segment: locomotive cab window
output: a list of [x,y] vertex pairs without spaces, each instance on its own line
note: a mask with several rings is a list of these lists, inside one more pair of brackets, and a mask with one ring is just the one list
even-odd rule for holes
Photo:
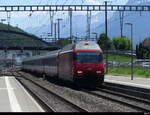
[[74,60],[80,62],[99,62],[103,60],[103,56],[102,53],[98,52],[77,52],[75,53],[74,54]]

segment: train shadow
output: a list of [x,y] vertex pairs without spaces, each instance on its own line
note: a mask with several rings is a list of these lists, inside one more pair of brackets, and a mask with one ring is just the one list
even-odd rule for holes
[[78,91],[80,91],[84,89],[91,91],[96,91],[96,87],[94,86],[82,85],[78,85],[73,82],[64,80],[62,79],[53,79],[52,77],[48,77],[45,79],[49,82],[59,86],[68,88]]
[[[91,91],[96,91],[96,87],[91,87],[93,86],[89,87],[89,85],[85,84],[87,85],[78,85],[73,82],[64,80],[62,79],[58,79],[53,77],[47,76],[45,74],[45,78],[43,80],[45,80],[49,82],[58,86],[69,88],[77,91],[80,91],[84,89]],[[43,77],[43,75],[42,74],[38,74],[33,72],[26,71],[22,71],[29,74],[30,74],[35,77],[37,78],[41,78],[42,80]]]
[[47,76],[49,77],[46,77],[46,80],[49,82],[59,86],[69,88],[75,90],[81,90],[81,87],[77,86],[72,82],[63,80],[64,79],[55,79],[51,77]]

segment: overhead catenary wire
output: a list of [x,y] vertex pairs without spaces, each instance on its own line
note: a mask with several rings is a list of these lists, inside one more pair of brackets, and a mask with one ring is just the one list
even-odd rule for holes
[[[39,24],[42,24],[40,23],[45,22],[41,25],[44,26],[45,26],[45,23],[48,22],[50,20],[52,21],[50,22],[54,22],[50,19],[48,19],[44,18],[47,17],[48,13],[49,13],[50,18],[53,17],[50,12],[49,10],[44,17],[43,15],[43,17],[40,21],[39,19]],[[38,33],[41,29],[40,27],[37,31],[36,29],[36,33]],[[50,4],[49,3],[49,0],[47,0],[46,5]],[[51,24],[51,30],[52,28],[53,24],[52,26]],[[51,32],[50,34],[52,34],[52,29]],[[57,5],[58,0],[56,2]],[[51,3],[52,3],[52,2],[51,1]],[[53,15],[54,15],[54,14],[53,13]],[[48,20],[48,21],[47,21],[47,20]]]
[[[47,18],[47,13],[45,17],[44,15],[44,18],[40,20],[39,23],[40,25],[43,21],[43,27],[44,25],[44,24],[48,22],[50,20],[45,18],[46,16]],[[53,14],[53,19],[54,17],[55,16],[56,18],[57,12],[56,10]],[[62,5],[65,5],[68,1],[69,0],[65,0]],[[60,0],[57,0],[55,3],[55,5],[57,5],[59,1]],[[36,33],[38,33],[39,32],[41,28],[37,30]],[[81,3],[82,5],[85,1],[86,0],[82,0],[84,1]],[[73,2],[75,0],[71,1]],[[39,5],[41,3],[40,1]],[[31,16],[33,15],[31,14],[30,14]],[[64,12],[63,14],[65,14]],[[65,26],[64,25],[64,27],[65,27]]]
[[[48,19],[45,19],[45,21],[42,20],[42,23],[46,24],[44,23],[47,22]],[[82,2],[85,2],[87,0],[82,0]],[[57,4],[59,0],[57,0],[56,2]],[[65,3],[69,0],[67,0],[63,3]],[[55,13],[56,15],[56,12]],[[47,16],[47,15],[46,14],[46,16]]]
[[[112,19],[114,20],[109,20],[108,23],[112,23],[111,24],[121,19],[120,18],[119,16],[118,18]],[[128,14],[123,16],[124,19],[128,17],[133,16],[133,13]],[[100,24],[102,25],[98,26],[99,27],[104,27],[105,24]],[[135,24],[136,21],[138,20],[134,21]],[[143,17],[143,16],[142,15],[142,17]]]
[[123,31],[124,19],[124,11],[119,11],[120,21],[120,25],[121,37],[123,37]]
[[[124,18],[126,18],[133,15],[131,14],[133,13],[126,15],[124,15],[123,11],[122,13],[122,17],[121,15],[122,21],[121,23],[123,23]],[[120,20],[120,17],[112,20],[109,20],[109,23],[112,23],[117,21]],[[114,2],[120,1],[121,0],[116,0],[112,2],[110,3],[112,4]],[[132,4],[136,1],[132,0],[134,1],[130,1],[131,5]],[[98,27],[105,27],[103,25],[105,24],[102,24]],[[145,1],[143,0],[139,0],[141,1],[140,5],[141,4]],[[140,15],[141,17],[142,13],[140,10]],[[123,26],[123,24],[121,25]],[[115,12],[115,14],[116,14],[116,13]],[[122,27],[122,28],[123,28],[124,27]]]
[[[47,19],[44,18],[47,17],[48,13],[48,11],[45,16],[42,16],[44,17],[40,19],[38,14],[36,17],[37,20],[38,18],[38,24],[41,24],[43,27],[45,23],[41,23],[43,22]],[[40,33],[38,32],[42,29],[41,28],[35,31],[37,32],[34,33]],[[41,5],[42,1],[42,0],[37,4],[40,5]],[[31,15],[30,18],[32,16],[33,12],[29,14]],[[47,3],[45,4],[48,4],[49,0],[47,0]]]
[[[49,10],[46,14],[47,15],[43,17],[39,23],[41,24],[43,22],[42,26],[43,25],[44,27],[45,23],[46,23],[51,19],[47,18],[49,19],[44,18],[47,17],[47,16],[49,12],[49,16],[50,14]],[[53,16],[52,16],[54,19],[54,15],[55,16],[57,11],[55,12],[53,12]],[[42,29],[40,28],[35,32],[37,33]],[[59,0],[56,0],[55,4],[56,6]],[[51,30],[51,35],[52,33],[53,30]],[[52,27],[51,27],[51,29],[54,29]],[[47,4],[48,6],[48,1]],[[50,25],[52,26],[54,25]],[[53,21],[52,20],[52,22],[53,22]]]
[[[55,11],[51,12],[49,10],[49,19],[46,19],[45,17],[47,17],[47,13],[46,16],[44,16],[44,20],[45,21],[41,20],[43,23],[43,26],[47,26],[45,25],[44,24],[47,23],[49,20],[51,24],[51,29],[50,36],[54,35],[53,34],[53,25],[54,15],[56,18],[57,12],[58,11],[53,12]],[[65,0],[63,3],[63,5],[67,3],[68,0]],[[40,28],[35,32],[37,33],[42,29]],[[59,0],[57,0],[55,3],[56,6]],[[48,5],[48,2],[47,3]],[[40,21],[40,23],[41,23],[41,22]]]

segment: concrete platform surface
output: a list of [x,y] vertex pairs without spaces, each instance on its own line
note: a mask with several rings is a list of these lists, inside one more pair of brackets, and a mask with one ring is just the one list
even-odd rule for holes
[[10,76],[1,76],[0,79],[0,112],[44,112],[44,111],[33,98],[23,87],[15,78],[16,77]]
[[119,84],[132,86],[139,87],[147,89],[150,89],[150,78],[141,78],[134,76],[132,81],[130,76],[121,76],[117,75],[119,76],[111,75],[107,75],[106,74],[105,79],[104,81],[108,82],[115,83]]

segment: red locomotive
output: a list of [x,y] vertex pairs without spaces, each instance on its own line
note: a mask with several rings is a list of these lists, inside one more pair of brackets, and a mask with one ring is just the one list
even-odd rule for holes
[[38,73],[46,74],[48,76],[57,77],[60,79],[66,80],[74,82],[79,85],[81,84],[90,85],[88,84],[97,85],[95,84],[99,85],[103,83],[104,81],[104,70],[105,70],[103,58],[103,53],[101,49],[98,44],[95,43],[90,41],[84,41],[74,44],[70,44],[66,46],[60,50],[50,52],[44,55],[36,56],[26,59],[24,59],[22,65],[23,63],[22,69]]

